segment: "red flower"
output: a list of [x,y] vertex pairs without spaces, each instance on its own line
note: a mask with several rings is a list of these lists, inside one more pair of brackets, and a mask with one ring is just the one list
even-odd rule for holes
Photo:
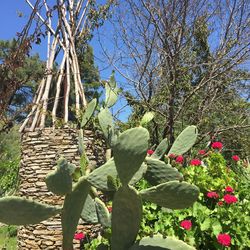
[[198,153],[200,155],[205,155],[206,153],[206,151],[204,150],[199,150]]
[[237,155],[233,155],[232,158],[232,160],[236,161],[236,162],[240,160],[239,156]]
[[173,159],[177,156],[174,154],[169,154],[168,157],[172,159]]
[[177,158],[175,160],[177,163],[182,164],[184,160],[184,157],[181,155],[177,156]]
[[218,201],[217,204],[219,206],[223,206],[223,201]]
[[149,149],[148,151],[147,149],[147,154],[151,155],[155,152],[153,150]]
[[180,224],[181,227],[187,230],[190,230],[192,226],[192,224],[191,220],[183,220]]
[[216,192],[208,192],[207,195],[208,198],[212,198],[216,199],[220,197],[219,196]]
[[76,240],[83,240],[85,238],[85,234],[81,232],[82,233],[75,233],[74,238]]
[[218,243],[224,246],[230,246],[231,242],[231,238],[230,235],[225,233],[226,234],[219,234],[217,237],[217,239]]
[[227,186],[225,189],[225,191],[230,193],[234,192],[234,190],[231,186]]
[[107,208],[110,213],[112,212],[112,206],[108,206]]
[[200,166],[201,164],[201,160],[197,159],[193,159],[190,161],[190,165],[196,166]]
[[235,195],[226,194],[226,196],[225,194],[223,198],[224,200],[227,204],[237,203],[236,202],[238,201],[237,197],[233,196]]
[[211,146],[213,149],[217,149],[221,150],[223,146],[224,145],[220,142],[213,142]]

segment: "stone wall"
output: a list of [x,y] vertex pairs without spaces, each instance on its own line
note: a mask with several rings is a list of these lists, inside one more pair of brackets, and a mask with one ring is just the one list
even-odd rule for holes
[[[63,198],[55,195],[48,191],[45,182],[45,178],[48,173],[55,168],[56,163],[60,156],[64,157],[70,162],[79,166],[80,158],[78,150],[78,134],[76,130],[69,128],[58,129],[46,128],[45,129],[32,132],[26,132],[21,135],[21,148],[22,152],[20,170],[20,187],[19,192],[20,196],[33,199],[47,204],[60,205],[63,203]],[[59,215],[42,222],[40,224],[22,227],[21,226],[18,232],[18,248],[23,250],[28,249],[61,249],[62,235],[60,217]],[[85,131],[84,142],[86,149],[86,153],[92,165],[103,165],[105,152],[100,141],[91,131]],[[79,225],[78,230],[91,230],[95,227]],[[74,249],[79,249],[79,244],[76,240],[74,243]]]

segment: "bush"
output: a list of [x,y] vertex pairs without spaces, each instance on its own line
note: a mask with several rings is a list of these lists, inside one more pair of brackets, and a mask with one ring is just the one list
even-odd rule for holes
[[[188,164],[184,166],[172,159],[172,164],[179,168],[183,175],[185,181],[194,184],[200,188],[200,193],[198,201],[191,208],[175,211],[162,208],[150,203],[145,204],[144,209],[144,218],[140,232],[140,237],[157,233],[176,237],[199,249],[205,249],[210,250],[221,249],[224,247],[230,247],[230,249],[247,249],[250,245],[249,235],[250,233],[250,213],[249,215],[250,207],[249,182],[246,182],[242,176],[231,171],[237,164],[237,168],[243,168],[242,163],[239,159],[230,163],[230,168],[220,151],[212,150],[208,154],[195,156],[200,161],[200,165],[193,166]],[[145,186],[145,181],[139,184]],[[188,162],[191,162],[189,158]]]

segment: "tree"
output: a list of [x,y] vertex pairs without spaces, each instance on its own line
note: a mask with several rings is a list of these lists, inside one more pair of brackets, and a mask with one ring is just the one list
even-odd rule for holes
[[22,58],[22,62],[18,63],[13,60],[13,56],[18,49],[18,42],[14,39],[9,41],[0,40],[0,93],[1,97],[0,106],[0,118],[8,124],[9,122],[14,123],[15,120],[20,121],[22,120],[27,112],[26,108],[31,101],[34,93],[37,87],[37,82],[41,79],[44,72],[44,64],[39,58],[38,54],[31,56],[26,55]]
[[171,146],[175,138],[175,134],[189,124],[194,124],[198,126],[201,133],[201,139],[214,136],[229,130],[236,130],[249,128],[248,120],[249,116],[249,72],[244,65],[249,61],[250,43],[249,20],[250,5],[246,0],[232,1],[162,0],[141,0],[135,1],[127,0],[120,2],[119,11],[113,21],[116,35],[115,43],[119,46],[112,57],[105,50],[105,53],[119,72],[127,79],[127,83],[133,86],[133,91],[126,95],[128,100],[134,107],[140,105],[141,115],[146,111],[154,111],[156,115],[152,131],[157,141],[162,138],[168,137]]

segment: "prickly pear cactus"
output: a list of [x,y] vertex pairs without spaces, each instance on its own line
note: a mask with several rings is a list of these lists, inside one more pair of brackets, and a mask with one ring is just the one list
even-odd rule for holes
[[58,195],[66,195],[66,194],[71,192],[72,190],[72,171],[71,167],[65,159],[61,158],[60,160],[59,158],[57,165],[57,169],[54,171],[48,174],[45,181],[49,191],[50,191]]
[[28,200],[23,198],[12,196],[14,197],[8,197],[0,198],[0,222],[7,224],[17,225],[21,225],[36,224],[53,216],[61,212],[61,208],[50,206],[30,200]]
[[[157,236],[150,238],[144,238],[138,242],[136,240],[142,217],[143,200],[156,203],[157,205],[172,209],[182,209],[190,206],[198,199],[199,189],[195,186],[182,181],[182,176],[176,169],[160,160],[167,151],[167,141],[165,140],[159,145],[151,157],[146,157],[148,148],[149,136],[147,129],[140,127],[129,129],[118,135],[116,134],[112,116],[108,108],[114,101],[110,91],[109,93],[113,101],[106,99],[106,107],[101,110],[98,116],[100,124],[113,153],[113,157],[103,165],[90,173],[84,172],[82,177],[73,185],[72,178],[75,168],[62,159],[60,159],[56,170],[47,176],[46,182],[49,189],[57,194],[66,195],[63,208],[52,207],[21,198],[9,197],[0,199],[0,221],[9,224],[31,224],[36,223],[62,212],[63,244],[63,250],[73,249],[72,243],[76,228],[80,217],[94,223],[101,223],[104,228],[111,227],[112,234],[111,239],[111,250],[159,249],[186,250],[193,249],[183,242],[174,239]],[[180,134],[169,152],[176,154],[181,154],[187,151],[195,142],[197,135],[197,128],[191,125]],[[115,193],[113,201],[112,214],[110,215],[107,208],[94,191],[94,187],[102,191],[111,191]],[[81,126],[85,126],[95,110],[96,102],[92,101],[88,106]],[[132,186],[143,177],[153,186],[139,192]],[[117,87],[113,79],[108,86],[113,90]],[[84,152],[83,139],[81,143],[82,155]],[[109,249],[105,245],[103,249]]]
[[188,245],[182,241],[177,239],[172,238],[170,237],[164,238],[160,235],[156,235],[152,237],[147,237],[143,238],[138,242],[133,245],[129,250],[161,250],[159,249],[166,250],[194,250],[194,248]]

